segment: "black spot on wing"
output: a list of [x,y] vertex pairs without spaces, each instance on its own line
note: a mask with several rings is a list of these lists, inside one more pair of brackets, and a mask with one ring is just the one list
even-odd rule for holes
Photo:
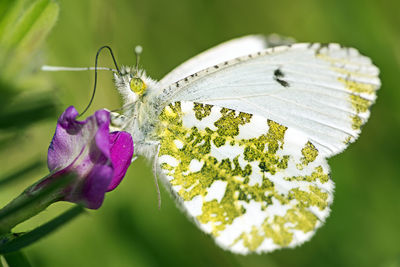
[[281,86],[285,87],[289,87],[291,85],[286,81],[282,79],[286,76],[285,75],[280,68],[279,68],[274,71],[274,77],[273,77],[275,81],[277,81]]
[[284,87],[289,87],[290,85],[287,81],[279,79],[276,79],[277,82]]
[[275,70],[274,73],[274,77],[279,78],[283,78],[284,76],[283,72],[279,69],[279,68]]

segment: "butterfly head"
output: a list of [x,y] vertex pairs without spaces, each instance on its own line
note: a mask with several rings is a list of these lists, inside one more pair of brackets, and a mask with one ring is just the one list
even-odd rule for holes
[[139,77],[132,76],[130,80],[130,89],[136,94],[140,97],[141,96],[145,93],[147,87],[144,81]]
[[149,89],[154,86],[155,81],[150,78],[146,76],[145,72],[142,70],[138,70],[134,67],[122,66],[119,73],[114,73],[114,78],[116,86],[118,90],[121,94],[124,100],[124,104],[128,104],[139,100],[143,100],[148,93]]
[[139,69],[139,59],[142,52],[142,46],[135,46],[136,63],[135,67],[131,67],[123,66],[120,72],[114,74],[115,79],[117,88],[123,96],[126,104],[129,102],[135,102],[143,98],[147,93],[148,85],[152,86],[150,85],[155,82],[146,76],[144,71]]

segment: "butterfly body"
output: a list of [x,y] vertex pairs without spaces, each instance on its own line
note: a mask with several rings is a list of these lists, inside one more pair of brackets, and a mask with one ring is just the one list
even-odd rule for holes
[[[272,42],[257,36],[249,36],[228,42],[203,53],[178,67],[159,82],[154,81],[141,72],[133,72],[128,68],[115,77],[117,87],[124,99],[126,108],[118,127],[131,133],[134,140],[136,154],[144,156],[153,161],[163,181],[192,220],[205,232],[211,235],[220,246],[235,253],[266,252],[285,247],[293,247],[307,241],[324,222],[330,211],[329,207],[333,200],[334,184],[330,178],[327,158],[340,152],[351,142],[357,138],[361,127],[369,117],[369,109],[376,97],[375,92],[379,87],[378,70],[369,59],[359,54],[357,50],[336,45],[304,44],[287,45],[287,40],[276,42],[269,48]],[[133,79],[140,79],[147,86],[144,91],[141,82]],[[281,42],[286,45],[273,47]]]

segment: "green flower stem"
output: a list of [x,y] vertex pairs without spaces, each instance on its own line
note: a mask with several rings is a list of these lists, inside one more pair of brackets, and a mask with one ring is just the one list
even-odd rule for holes
[[[13,228],[20,223],[34,216],[45,209],[52,203],[56,200],[51,196],[40,200],[35,202],[28,205],[25,205],[33,196],[27,193],[28,192],[23,192],[22,194],[12,201],[1,210],[0,211],[0,215],[7,214],[0,220],[0,235],[8,233]],[[14,212],[8,212],[17,209],[15,208],[19,208]],[[24,205],[25,207],[21,208],[17,207]]]
[[39,187],[37,185],[41,183],[45,178],[29,187],[20,195],[0,210],[0,236],[8,233],[17,225],[36,215],[45,209],[51,204],[61,199],[63,190],[64,190],[66,185],[72,181],[74,175],[68,174],[50,180],[48,183]]

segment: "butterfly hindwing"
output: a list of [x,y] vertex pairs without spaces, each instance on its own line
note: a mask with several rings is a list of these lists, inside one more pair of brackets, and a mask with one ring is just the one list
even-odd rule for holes
[[271,251],[278,248],[295,246],[309,239],[318,227],[322,225],[328,215],[334,186],[329,177],[329,168],[324,157],[319,152],[315,145],[301,132],[261,116],[237,111],[227,108],[187,101],[179,101],[166,106],[159,116],[160,122],[158,132],[160,143],[158,162],[165,179],[187,213],[203,231],[212,235],[219,246],[237,253],[262,252]]

